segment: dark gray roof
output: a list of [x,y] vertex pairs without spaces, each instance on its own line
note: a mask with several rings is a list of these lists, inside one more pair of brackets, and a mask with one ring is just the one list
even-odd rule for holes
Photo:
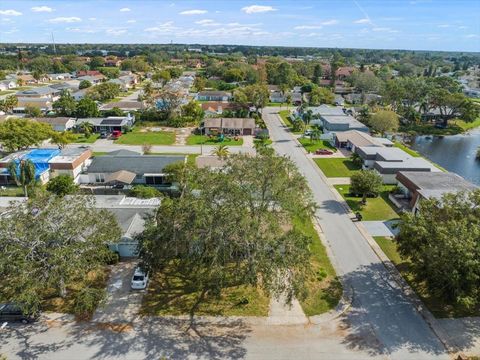
[[119,149],[121,150],[117,150],[109,152],[105,155],[114,156],[123,156],[130,155],[137,156],[141,155],[141,153],[130,150],[124,149]]
[[442,172],[415,172],[403,171],[399,173],[402,175],[414,184],[420,189],[425,190],[449,190],[453,191],[472,190],[476,189],[477,186],[469,182],[460,176],[454,173]]
[[129,171],[141,176],[147,173],[157,174],[162,173],[164,168],[168,165],[176,162],[185,160],[185,156],[181,155],[164,156],[148,155],[126,155],[116,156],[107,155],[103,156],[94,157],[91,164],[88,169],[88,173],[111,173],[122,170]]

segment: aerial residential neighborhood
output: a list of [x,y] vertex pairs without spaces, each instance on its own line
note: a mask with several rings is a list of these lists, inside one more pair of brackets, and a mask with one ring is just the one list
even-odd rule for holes
[[69,1],[6,0],[0,3],[0,274],[0,360],[25,359],[438,359],[479,360],[480,356],[480,3],[467,0],[264,1],[256,4],[243,1]]

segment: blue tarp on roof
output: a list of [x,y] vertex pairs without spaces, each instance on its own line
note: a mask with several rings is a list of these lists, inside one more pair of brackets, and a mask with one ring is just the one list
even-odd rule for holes
[[[20,168],[19,170],[19,165],[22,160],[30,160],[34,164],[35,168],[35,178],[37,179],[45,172],[49,170],[49,165],[48,161],[54,157],[60,154],[61,151],[58,149],[34,149],[13,160],[17,165],[17,173],[19,174]],[[5,169],[7,172],[9,170]]]

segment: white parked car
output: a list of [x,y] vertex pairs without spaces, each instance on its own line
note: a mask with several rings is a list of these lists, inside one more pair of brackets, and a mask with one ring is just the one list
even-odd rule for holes
[[131,283],[131,288],[135,290],[139,290],[146,289],[148,282],[148,273],[143,271],[140,267],[137,267],[134,272]]

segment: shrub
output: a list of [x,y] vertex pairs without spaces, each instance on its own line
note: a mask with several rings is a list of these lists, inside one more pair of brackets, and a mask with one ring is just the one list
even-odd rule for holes
[[74,304],[73,309],[76,316],[81,319],[89,319],[93,314],[97,307],[106,297],[106,293],[105,289],[101,289],[86,287],[79,291],[76,295],[74,299]]
[[153,187],[140,185],[138,185],[133,187],[130,191],[130,195],[135,197],[142,198],[152,198],[161,196],[161,194],[158,190]]

